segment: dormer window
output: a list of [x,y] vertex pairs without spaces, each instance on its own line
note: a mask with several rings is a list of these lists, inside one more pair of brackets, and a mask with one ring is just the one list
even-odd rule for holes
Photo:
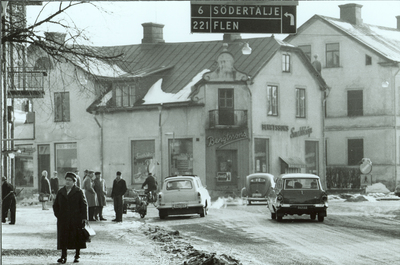
[[290,54],[285,53],[283,54],[282,55],[282,71],[285,72],[290,72]]
[[114,86],[114,91],[115,106],[120,107],[129,107],[134,106],[134,105],[136,101],[136,92],[135,87],[134,85],[126,84],[118,84]]

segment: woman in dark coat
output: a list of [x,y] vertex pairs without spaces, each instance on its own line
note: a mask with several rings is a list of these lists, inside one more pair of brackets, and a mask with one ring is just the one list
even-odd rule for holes
[[57,217],[57,248],[62,250],[61,258],[57,260],[60,263],[66,263],[67,257],[67,249],[74,249],[76,250],[74,262],[79,262],[80,249],[86,248],[86,241],[83,235],[82,230],[83,224],[87,222],[87,202],[82,190],[75,185],[76,177],[74,173],[67,172],[65,178],[66,182],[65,186],[58,191],[53,206],[54,215]]

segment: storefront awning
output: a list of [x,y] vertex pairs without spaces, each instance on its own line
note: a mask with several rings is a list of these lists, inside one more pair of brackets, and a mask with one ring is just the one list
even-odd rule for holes
[[281,161],[287,164],[288,168],[306,168],[306,163],[300,158],[295,157],[287,158],[279,157]]

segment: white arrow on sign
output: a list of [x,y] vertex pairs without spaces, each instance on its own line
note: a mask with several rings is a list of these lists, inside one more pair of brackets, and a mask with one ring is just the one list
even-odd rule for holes
[[294,26],[294,15],[287,12],[283,15],[286,17],[290,16],[290,25],[293,26]]

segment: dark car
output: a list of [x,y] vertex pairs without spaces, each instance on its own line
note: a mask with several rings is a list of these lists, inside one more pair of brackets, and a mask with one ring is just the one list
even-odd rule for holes
[[327,193],[323,190],[318,176],[313,174],[293,173],[291,174],[284,174],[278,177],[275,181],[275,188],[268,198],[268,206],[271,213],[271,218],[280,221],[284,215],[299,215],[308,214],[312,220],[315,220],[318,215],[318,221],[322,222],[327,215],[328,201]]
[[395,195],[400,197],[400,185],[398,185],[395,189],[394,195],[395,193]]
[[250,204],[253,202],[267,202],[268,198],[268,195],[272,190],[274,186],[274,176],[270,174],[266,173],[254,173],[246,176],[245,182],[245,187],[242,188],[241,193],[242,200]]

